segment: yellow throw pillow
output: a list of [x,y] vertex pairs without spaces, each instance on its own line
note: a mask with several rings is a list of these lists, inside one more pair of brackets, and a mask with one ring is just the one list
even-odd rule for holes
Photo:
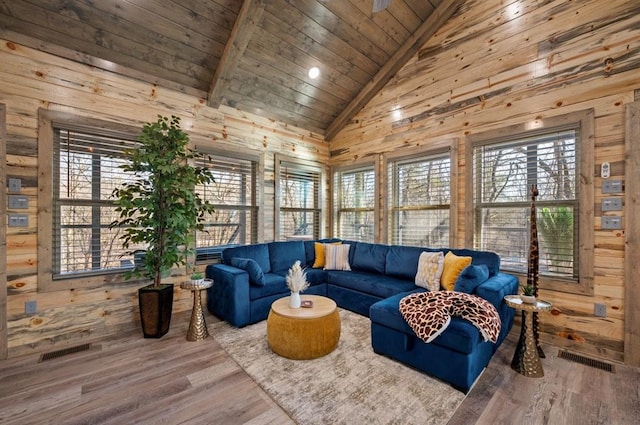
[[444,268],[441,280],[441,285],[445,290],[452,291],[454,290],[456,280],[463,269],[470,265],[472,261],[472,257],[463,257],[457,256],[451,252],[448,252],[444,258]]
[[[325,244],[323,243],[315,242],[314,245],[315,255],[315,259],[312,268],[324,268],[325,264]],[[341,242],[334,242],[330,244],[337,245],[343,243]]]

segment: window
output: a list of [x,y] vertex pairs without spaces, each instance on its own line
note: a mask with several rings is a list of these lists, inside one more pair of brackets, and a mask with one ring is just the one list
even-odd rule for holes
[[196,190],[203,200],[207,200],[215,206],[215,212],[206,218],[203,231],[196,231],[196,261],[201,261],[219,257],[221,250],[229,246],[256,243],[258,239],[258,197],[257,188],[259,157],[240,157],[227,153],[216,151],[203,151],[201,155],[196,158],[195,165],[206,168],[211,172],[215,179],[213,183],[197,186]]
[[399,245],[408,245],[432,247],[448,247],[450,234],[451,171],[451,159],[448,151],[431,155],[412,156],[389,160],[388,165],[388,223],[389,239],[392,244]]
[[373,164],[347,168],[337,169],[334,173],[333,183],[334,191],[334,236],[344,239],[366,242],[374,242],[376,237],[375,232],[376,215],[375,211],[377,195],[376,188],[376,178]]
[[321,194],[322,168],[318,164],[296,159],[281,157],[276,155],[276,210],[280,213],[276,214],[276,240],[295,240],[316,239],[320,238],[321,222]]
[[38,138],[39,171],[38,214],[38,256],[39,290],[62,289],[79,286],[89,286],[115,280],[113,274],[132,267],[134,263],[133,255],[126,255],[120,240],[122,229],[110,229],[109,225],[117,216],[111,194],[114,188],[130,178],[118,167],[127,161],[123,154],[124,149],[135,146],[139,130],[124,126],[95,120],[75,118],[65,114],[48,111],[40,111],[40,122]]
[[[576,114],[564,118],[549,119],[542,127],[529,131],[517,132],[518,128],[512,128],[473,144],[472,158],[468,163],[473,165],[472,193],[473,215],[473,238],[475,248],[497,252],[501,258],[501,267],[506,270],[523,274],[527,274],[530,239],[531,189],[534,184],[538,190],[535,213],[538,233],[540,282],[544,277],[553,289],[568,289],[567,284],[582,282],[586,292],[592,285],[592,272],[584,265],[592,261],[592,243],[588,241],[588,232],[580,232],[581,228],[592,229],[592,224],[584,213],[589,207],[589,198],[593,206],[593,183],[580,185],[580,169],[591,170],[587,158],[592,156],[592,114]],[[591,245],[590,249],[579,250],[586,240]]]

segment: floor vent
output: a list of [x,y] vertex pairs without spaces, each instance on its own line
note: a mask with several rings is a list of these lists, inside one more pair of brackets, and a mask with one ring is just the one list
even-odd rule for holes
[[560,350],[558,356],[560,358],[570,361],[578,363],[591,367],[603,370],[611,373],[615,373],[614,367],[612,364],[599,360],[587,357],[573,353],[562,350]]
[[88,343],[87,344],[77,345],[79,346],[70,347],[55,351],[42,354],[40,358],[39,362],[43,362],[49,360],[50,360],[71,354],[90,350],[92,347],[92,345]]

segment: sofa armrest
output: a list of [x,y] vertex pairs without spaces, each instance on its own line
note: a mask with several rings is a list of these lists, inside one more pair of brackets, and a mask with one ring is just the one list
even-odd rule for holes
[[250,308],[249,277],[247,272],[238,268],[223,264],[213,264],[206,267],[206,277],[214,280],[213,286],[207,289],[207,307],[210,312],[234,326],[239,327],[247,325],[250,321]]
[[502,329],[496,346],[498,346],[507,335],[512,326],[515,314],[515,310],[504,303],[504,296],[518,293],[519,282],[516,276],[510,274],[499,272],[480,285],[476,289],[475,294],[490,302],[497,310],[502,322]]

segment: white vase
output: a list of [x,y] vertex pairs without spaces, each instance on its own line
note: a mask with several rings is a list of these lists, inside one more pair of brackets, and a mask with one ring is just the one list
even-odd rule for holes
[[290,308],[300,308],[301,304],[301,300],[300,293],[298,292],[291,292],[290,300],[289,305]]
[[522,299],[523,303],[532,304],[536,303],[536,297],[532,295],[521,295],[520,298]]

